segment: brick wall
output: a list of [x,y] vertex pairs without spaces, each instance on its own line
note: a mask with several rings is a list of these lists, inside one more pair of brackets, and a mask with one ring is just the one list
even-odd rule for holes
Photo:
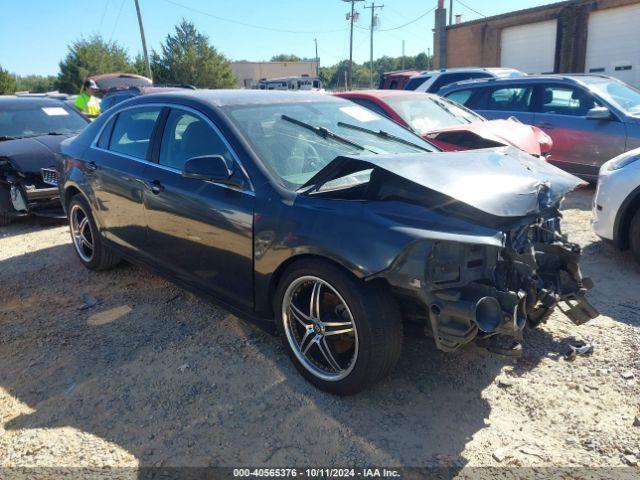
[[558,23],[555,69],[557,73],[584,72],[589,12],[593,11],[640,3],[640,0],[570,0],[539,7],[513,12],[484,19],[448,26],[446,31],[447,45],[447,67],[460,67],[471,66],[494,67],[500,66],[500,35],[503,28],[556,19]]

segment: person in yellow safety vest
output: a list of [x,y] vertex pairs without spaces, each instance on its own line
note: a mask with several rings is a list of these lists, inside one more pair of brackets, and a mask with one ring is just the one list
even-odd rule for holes
[[91,79],[88,79],[84,81],[83,89],[76,99],[75,102],[75,106],[87,116],[91,119],[96,118],[100,113],[100,100],[95,95],[99,90],[99,89],[95,81]]

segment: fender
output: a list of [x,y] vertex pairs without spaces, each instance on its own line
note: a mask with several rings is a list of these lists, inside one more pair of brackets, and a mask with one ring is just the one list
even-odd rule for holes
[[640,208],[640,185],[632,191],[622,203],[616,215],[613,231],[614,235],[613,241],[617,248],[623,250],[628,248],[628,238],[629,224],[631,217],[635,211],[634,207],[636,208]]

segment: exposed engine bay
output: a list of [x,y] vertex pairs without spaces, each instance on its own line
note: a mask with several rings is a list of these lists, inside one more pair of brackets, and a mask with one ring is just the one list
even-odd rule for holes
[[61,212],[57,185],[58,173],[55,167],[41,168],[39,172],[25,171],[15,167],[9,159],[0,158],[0,207],[0,213],[10,213],[13,217],[32,213],[49,216],[60,216]]
[[599,315],[584,297],[593,284],[589,278],[583,278],[579,265],[581,248],[562,234],[560,204],[565,194],[583,183],[577,178],[539,159],[510,148],[450,154],[419,154],[412,157],[389,161],[382,156],[353,158],[344,157],[321,171],[302,188],[306,194],[335,198],[367,200],[400,211],[402,205],[409,204],[425,208],[415,228],[391,225],[414,238],[388,268],[370,277],[384,279],[392,286],[406,321],[420,325],[442,351],[451,351],[476,339],[502,335],[521,341],[525,325],[534,326],[545,320],[557,305],[574,323],[581,324]]

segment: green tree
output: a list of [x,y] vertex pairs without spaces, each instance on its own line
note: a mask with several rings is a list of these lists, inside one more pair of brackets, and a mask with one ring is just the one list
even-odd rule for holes
[[56,86],[60,91],[68,93],[78,93],[86,77],[98,74],[116,72],[133,72],[134,68],[125,49],[115,42],[105,41],[100,35],[95,35],[87,39],[82,38],[68,46],[68,52],[66,56],[59,64],[60,71],[57,78]]
[[16,81],[15,76],[10,73],[6,70],[4,70],[0,65],[0,94],[4,95],[11,94],[15,93],[16,89]]
[[199,32],[194,24],[183,19],[175,28],[175,33],[167,35],[165,42],[161,46],[161,53],[154,51],[151,56],[152,69],[155,83],[181,83],[190,84],[202,88],[229,88],[235,86],[235,80],[231,68],[230,62],[211,45],[207,36]]
[[275,62],[298,62],[302,60],[301,58],[293,54],[280,54],[273,56],[270,61]]
[[33,93],[42,93],[54,90],[56,87],[56,77],[51,75],[47,76],[37,75],[17,76],[17,82],[16,91],[27,91]]

